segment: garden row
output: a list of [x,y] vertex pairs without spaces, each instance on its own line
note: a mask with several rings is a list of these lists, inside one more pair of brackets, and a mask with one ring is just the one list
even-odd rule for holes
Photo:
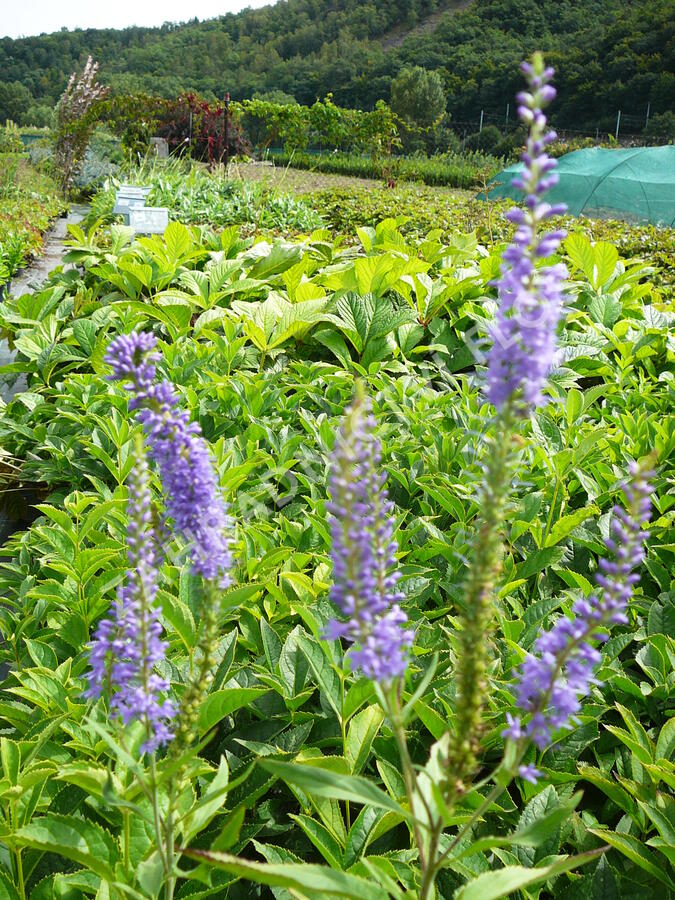
[[479,152],[451,153],[432,156],[419,155],[410,157],[398,156],[374,157],[345,153],[321,153],[311,154],[300,151],[282,152],[273,150],[267,155],[279,166],[289,165],[294,168],[381,180],[394,184],[399,181],[460,188],[481,187],[502,169],[503,161]]
[[[405,793],[394,734],[369,681],[343,669],[340,642],[323,639],[332,616],[326,483],[339,425],[359,377],[373,402],[390,496],[405,610],[417,632],[404,697],[412,703],[408,735],[413,762],[423,767],[435,742],[456,719],[457,629],[470,535],[477,519],[476,490],[494,429],[481,391],[486,330],[495,312],[503,225],[484,216],[478,235],[467,224],[474,207],[446,205],[445,219],[406,192],[323,194],[316,206],[337,231],[322,227],[308,202],[289,199],[283,211],[262,194],[196,173],[186,178],[150,174],[155,198],[195,225],[172,222],[164,235],[136,238],[121,224],[73,227],[68,271],[54,273],[42,291],[0,304],[0,324],[19,354],[8,374],[28,377],[28,390],[10,401],[0,418],[6,488],[32,486],[44,498],[33,526],[11,538],[0,573],[2,654],[10,669],[1,686],[3,858],[0,881],[9,898],[158,896],[161,877],[153,839],[153,807],[137,787],[140,777],[168,785],[176,762],[161,755],[152,774],[136,755],[143,729],[111,737],[103,704],[84,701],[87,648],[95,623],[109,610],[126,569],[125,506],[138,426],[122,388],[110,383],[104,354],[114,336],[135,330],[153,334],[159,342],[161,376],[169,380],[209,443],[234,522],[235,585],[224,594],[224,620],[216,649],[216,675],[195,727],[196,755],[177,802],[176,846],[210,851],[200,859],[181,857],[178,897],[250,898],[254,889],[241,878],[268,882],[275,896],[397,898],[414,889],[419,870],[401,800]],[[490,768],[502,757],[505,714],[512,709],[513,672],[544,627],[590,591],[619,487],[630,461],[653,451],[658,469],[648,554],[626,626],[617,626],[605,648],[598,683],[573,730],[528,758],[544,775],[538,787],[518,777],[449,854],[437,881],[441,898],[498,897],[508,893],[499,873],[517,870],[526,896],[648,898],[675,891],[672,854],[673,727],[675,472],[673,309],[653,268],[633,259],[646,230],[631,233],[624,260],[610,243],[575,234],[565,241],[563,257],[571,272],[569,306],[547,404],[522,425],[523,480],[516,483],[507,534],[480,764]],[[158,587],[169,658],[161,673],[179,700],[197,663],[202,591],[179,540],[169,540]],[[479,781],[460,799],[452,826],[471,820],[488,790]],[[214,226],[235,217],[265,229],[286,230],[287,237]],[[383,205],[405,213],[402,196],[415,219],[389,217],[373,228]],[[110,190],[95,198],[92,219],[110,212]],[[574,853],[584,853],[585,870],[564,874]],[[421,680],[437,653],[435,676]]]
[[0,288],[35,254],[42,248],[42,236],[52,220],[66,208],[54,182],[49,176],[34,169],[21,154],[12,153],[0,154]]

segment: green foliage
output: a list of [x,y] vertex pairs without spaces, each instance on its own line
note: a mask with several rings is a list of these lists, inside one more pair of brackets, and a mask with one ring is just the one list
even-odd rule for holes
[[50,177],[35,170],[21,154],[0,154],[0,286],[12,277],[32,255],[38,253],[42,245],[42,235],[52,221],[64,208],[64,203],[54,182]]
[[[0,412],[0,442],[23,482],[42,486],[36,523],[9,538],[0,572],[2,657],[10,666],[1,685],[0,811],[4,852],[0,880],[8,897],[88,896],[161,897],[163,876],[152,839],[152,810],[136,779],[151,777],[134,753],[143,736],[133,731],[121,742],[104,728],[104,710],[82,701],[85,646],[123,576],[126,486],[135,431],[124,392],[107,382],[104,349],[115,334],[137,327],[154,332],[160,340],[162,376],[172,380],[209,441],[236,521],[237,586],[227,592],[215,680],[198,722],[197,743],[177,805],[176,848],[186,848],[177,896],[254,896],[250,882],[269,886],[275,896],[416,897],[418,873],[392,723],[383,717],[371,684],[342,669],[340,644],[321,639],[330,609],[326,480],[336,429],[359,376],[373,399],[394,511],[405,607],[417,630],[416,651],[404,690],[412,761],[421,767],[458,710],[454,690],[458,605],[469,535],[474,527],[484,434],[492,429],[479,388],[480,365],[471,350],[493,316],[502,224],[473,231],[475,209],[455,202],[438,228],[426,229],[421,210],[437,192],[419,192],[414,221],[405,219],[414,192],[383,191],[333,197],[352,221],[363,204],[355,244],[318,229],[297,242],[246,237],[233,225],[220,232],[172,221],[164,236],[133,238],[123,226],[72,227],[67,270],[54,272],[43,291],[0,304],[0,324],[19,354],[5,375],[25,374],[29,386]],[[548,404],[523,425],[525,478],[515,486],[488,676],[492,690],[480,755],[486,768],[499,759],[513,670],[543,627],[590,589],[610,512],[629,459],[655,449],[658,467],[648,558],[625,626],[605,646],[599,678],[575,728],[531,761],[546,774],[538,788],[518,780],[488,807],[467,838],[451,847],[438,883],[440,897],[501,897],[518,890],[528,897],[660,897],[672,890],[673,685],[674,441],[672,402],[675,312],[649,266],[632,258],[647,232],[618,231],[629,250],[613,251],[609,223],[600,243],[574,233],[563,247],[572,291]],[[177,695],[186,682],[196,641],[198,588],[172,542],[159,586],[169,654],[166,675]],[[447,832],[467,822],[487,793],[480,782],[466,791]],[[163,756],[155,773],[162,805],[174,761]],[[378,222],[376,211],[386,198],[401,213]]]
[[[18,126],[12,121],[8,119],[5,125],[4,129],[0,130],[0,153],[7,154],[11,153],[14,154],[23,152],[23,144]],[[3,174],[3,179],[7,176]]]
[[617,110],[642,118],[650,101],[652,116],[667,113],[672,103],[675,78],[669,44],[672,9],[671,0],[645,0],[638,4],[625,0],[544,0],[536,4],[522,0],[481,0],[469,4],[453,0],[371,0],[336,4],[331,0],[290,0],[284,3],[205,21],[150,28],[85,30],[12,40],[0,38],[0,69],[7,105],[3,107],[0,92],[0,125],[7,115],[22,124],[30,109],[54,107],[71,71],[90,53],[96,54],[116,95],[140,91],[169,98],[193,90],[214,101],[228,89],[236,100],[279,89],[307,106],[332,92],[336,103],[344,107],[372,109],[378,99],[388,100],[393,80],[401,69],[417,66],[441,72],[453,122],[475,131],[481,108],[504,111],[518,85],[517,65],[537,46],[545,47],[556,70],[560,98],[551,111],[557,126],[612,132]]
[[437,71],[429,71],[419,66],[401,69],[391,84],[391,107],[402,119],[421,127],[429,127],[442,117],[446,109],[446,98],[441,77]]
[[107,180],[92,200],[92,207],[87,219],[88,223],[101,219],[111,220],[119,178],[123,178],[126,183],[150,186],[151,192],[147,201],[151,206],[167,206],[171,218],[184,222],[221,226],[244,223],[261,230],[270,229],[290,233],[312,230],[322,224],[322,219],[306,202],[291,195],[269,189],[261,184],[250,184],[228,178],[223,167],[210,171],[200,164],[174,158],[168,161],[147,161],[139,167],[126,168],[113,179]]
[[311,154],[302,152],[284,153],[273,151],[268,156],[280,165],[290,165],[295,168],[367,178],[386,179],[390,177],[396,181],[414,181],[432,185],[465,188],[481,185],[499,172],[503,164],[501,160],[479,153],[450,153],[427,157],[423,156],[372,158],[352,153]]

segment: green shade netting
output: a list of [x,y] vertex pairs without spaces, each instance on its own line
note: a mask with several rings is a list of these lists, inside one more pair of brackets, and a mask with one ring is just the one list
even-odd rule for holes
[[[547,193],[546,200],[551,203],[566,203],[570,214],[601,218],[616,218],[671,226],[675,224],[675,146],[669,146],[622,149],[591,148],[578,150],[562,156],[558,161],[559,183]],[[507,198],[522,200],[523,193],[511,187],[511,181],[522,169],[522,162],[506,168],[488,183],[489,200]],[[485,199],[485,194],[479,194],[480,199]]]

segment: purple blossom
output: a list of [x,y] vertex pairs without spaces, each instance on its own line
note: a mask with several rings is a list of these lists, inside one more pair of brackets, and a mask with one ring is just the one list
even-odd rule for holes
[[563,283],[568,273],[564,265],[538,266],[537,261],[555,252],[566,233],[561,230],[539,235],[538,227],[542,222],[565,211],[565,204],[552,206],[542,200],[543,195],[557,182],[556,161],[546,154],[546,147],[557,137],[554,131],[548,131],[544,109],[555,96],[555,90],[549,83],[554,70],[544,67],[542,57],[537,53],[532,64],[523,63],[522,67],[527,77],[529,90],[518,95],[518,112],[522,121],[529,124],[530,131],[522,158],[524,171],[511,184],[525,193],[524,208],[513,208],[505,216],[517,226],[512,242],[503,254],[499,281],[500,309],[490,332],[493,342],[488,361],[487,397],[498,410],[519,403],[521,412],[543,403],[542,388],[556,357],[556,332],[563,305]]
[[645,526],[650,514],[650,473],[633,463],[630,468],[630,480],[623,489],[628,509],[614,506],[611,530],[612,535],[606,542],[608,551],[614,555],[613,561],[602,559],[599,564],[600,572],[595,579],[601,592],[576,601],[573,607],[574,618],[561,617],[548,632],[543,632],[535,642],[534,654],[528,654],[521,666],[516,689],[517,706],[521,715],[507,714],[507,727],[502,735],[518,742],[531,740],[541,749],[547,746],[556,730],[568,726],[581,710],[581,699],[597,681],[593,673],[602,656],[591,644],[591,640],[605,641],[609,625],[628,623],[625,611],[633,589],[640,577],[632,570],[641,565],[645,557],[644,542],[648,536]]
[[176,529],[188,543],[195,571],[207,579],[217,579],[221,587],[227,587],[231,582],[229,571],[232,563],[228,536],[231,526],[209,450],[197,423],[192,423],[188,412],[180,408],[180,400],[173,386],[167,381],[155,383],[155,363],[162,357],[155,351],[156,339],[150,334],[133,332],[128,335],[120,335],[109,346],[106,361],[112,366],[114,379],[130,381],[126,388],[133,393],[128,408],[138,410],[138,418],[143,424],[150,448],[150,457],[158,466],[166,500],[166,511]]
[[137,455],[135,468],[130,472],[129,485],[127,545],[129,566],[123,587],[119,590],[113,616],[100,622],[90,648],[91,671],[88,676],[89,686],[85,694],[89,699],[98,699],[106,686],[111,692],[111,709],[119,714],[124,724],[138,720],[146,724],[148,736],[140,752],[153,752],[174,737],[168,724],[176,712],[173,702],[163,698],[170,685],[153,670],[165,658],[166,643],[161,640],[162,628],[155,603],[157,590],[157,572],[161,561],[157,538],[152,525],[152,509],[147,462],[141,450]]
[[380,471],[381,448],[373,433],[375,422],[369,402],[359,391],[351,408],[347,411],[337,443],[329,487],[332,500],[329,505],[334,583],[331,592],[331,599],[349,619],[345,622],[331,621],[326,632],[329,639],[344,637],[359,644],[352,656],[354,662],[368,678],[382,682],[403,675],[414,634],[405,628],[407,617],[398,604],[404,595],[395,588],[401,574],[395,570],[397,545],[393,537],[393,502],[388,499],[386,488],[386,473]]

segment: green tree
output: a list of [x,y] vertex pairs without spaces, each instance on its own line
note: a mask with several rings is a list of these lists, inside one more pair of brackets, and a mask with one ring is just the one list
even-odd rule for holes
[[34,104],[33,96],[29,90],[24,85],[17,81],[2,83],[4,82],[0,82],[0,124],[10,119],[20,125],[23,125],[29,107]]
[[446,108],[446,97],[442,81],[439,73],[417,66],[410,68],[403,68],[391,84],[391,106],[395,113],[407,122],[422,127],[428,127],[438,120],[444,113]]

